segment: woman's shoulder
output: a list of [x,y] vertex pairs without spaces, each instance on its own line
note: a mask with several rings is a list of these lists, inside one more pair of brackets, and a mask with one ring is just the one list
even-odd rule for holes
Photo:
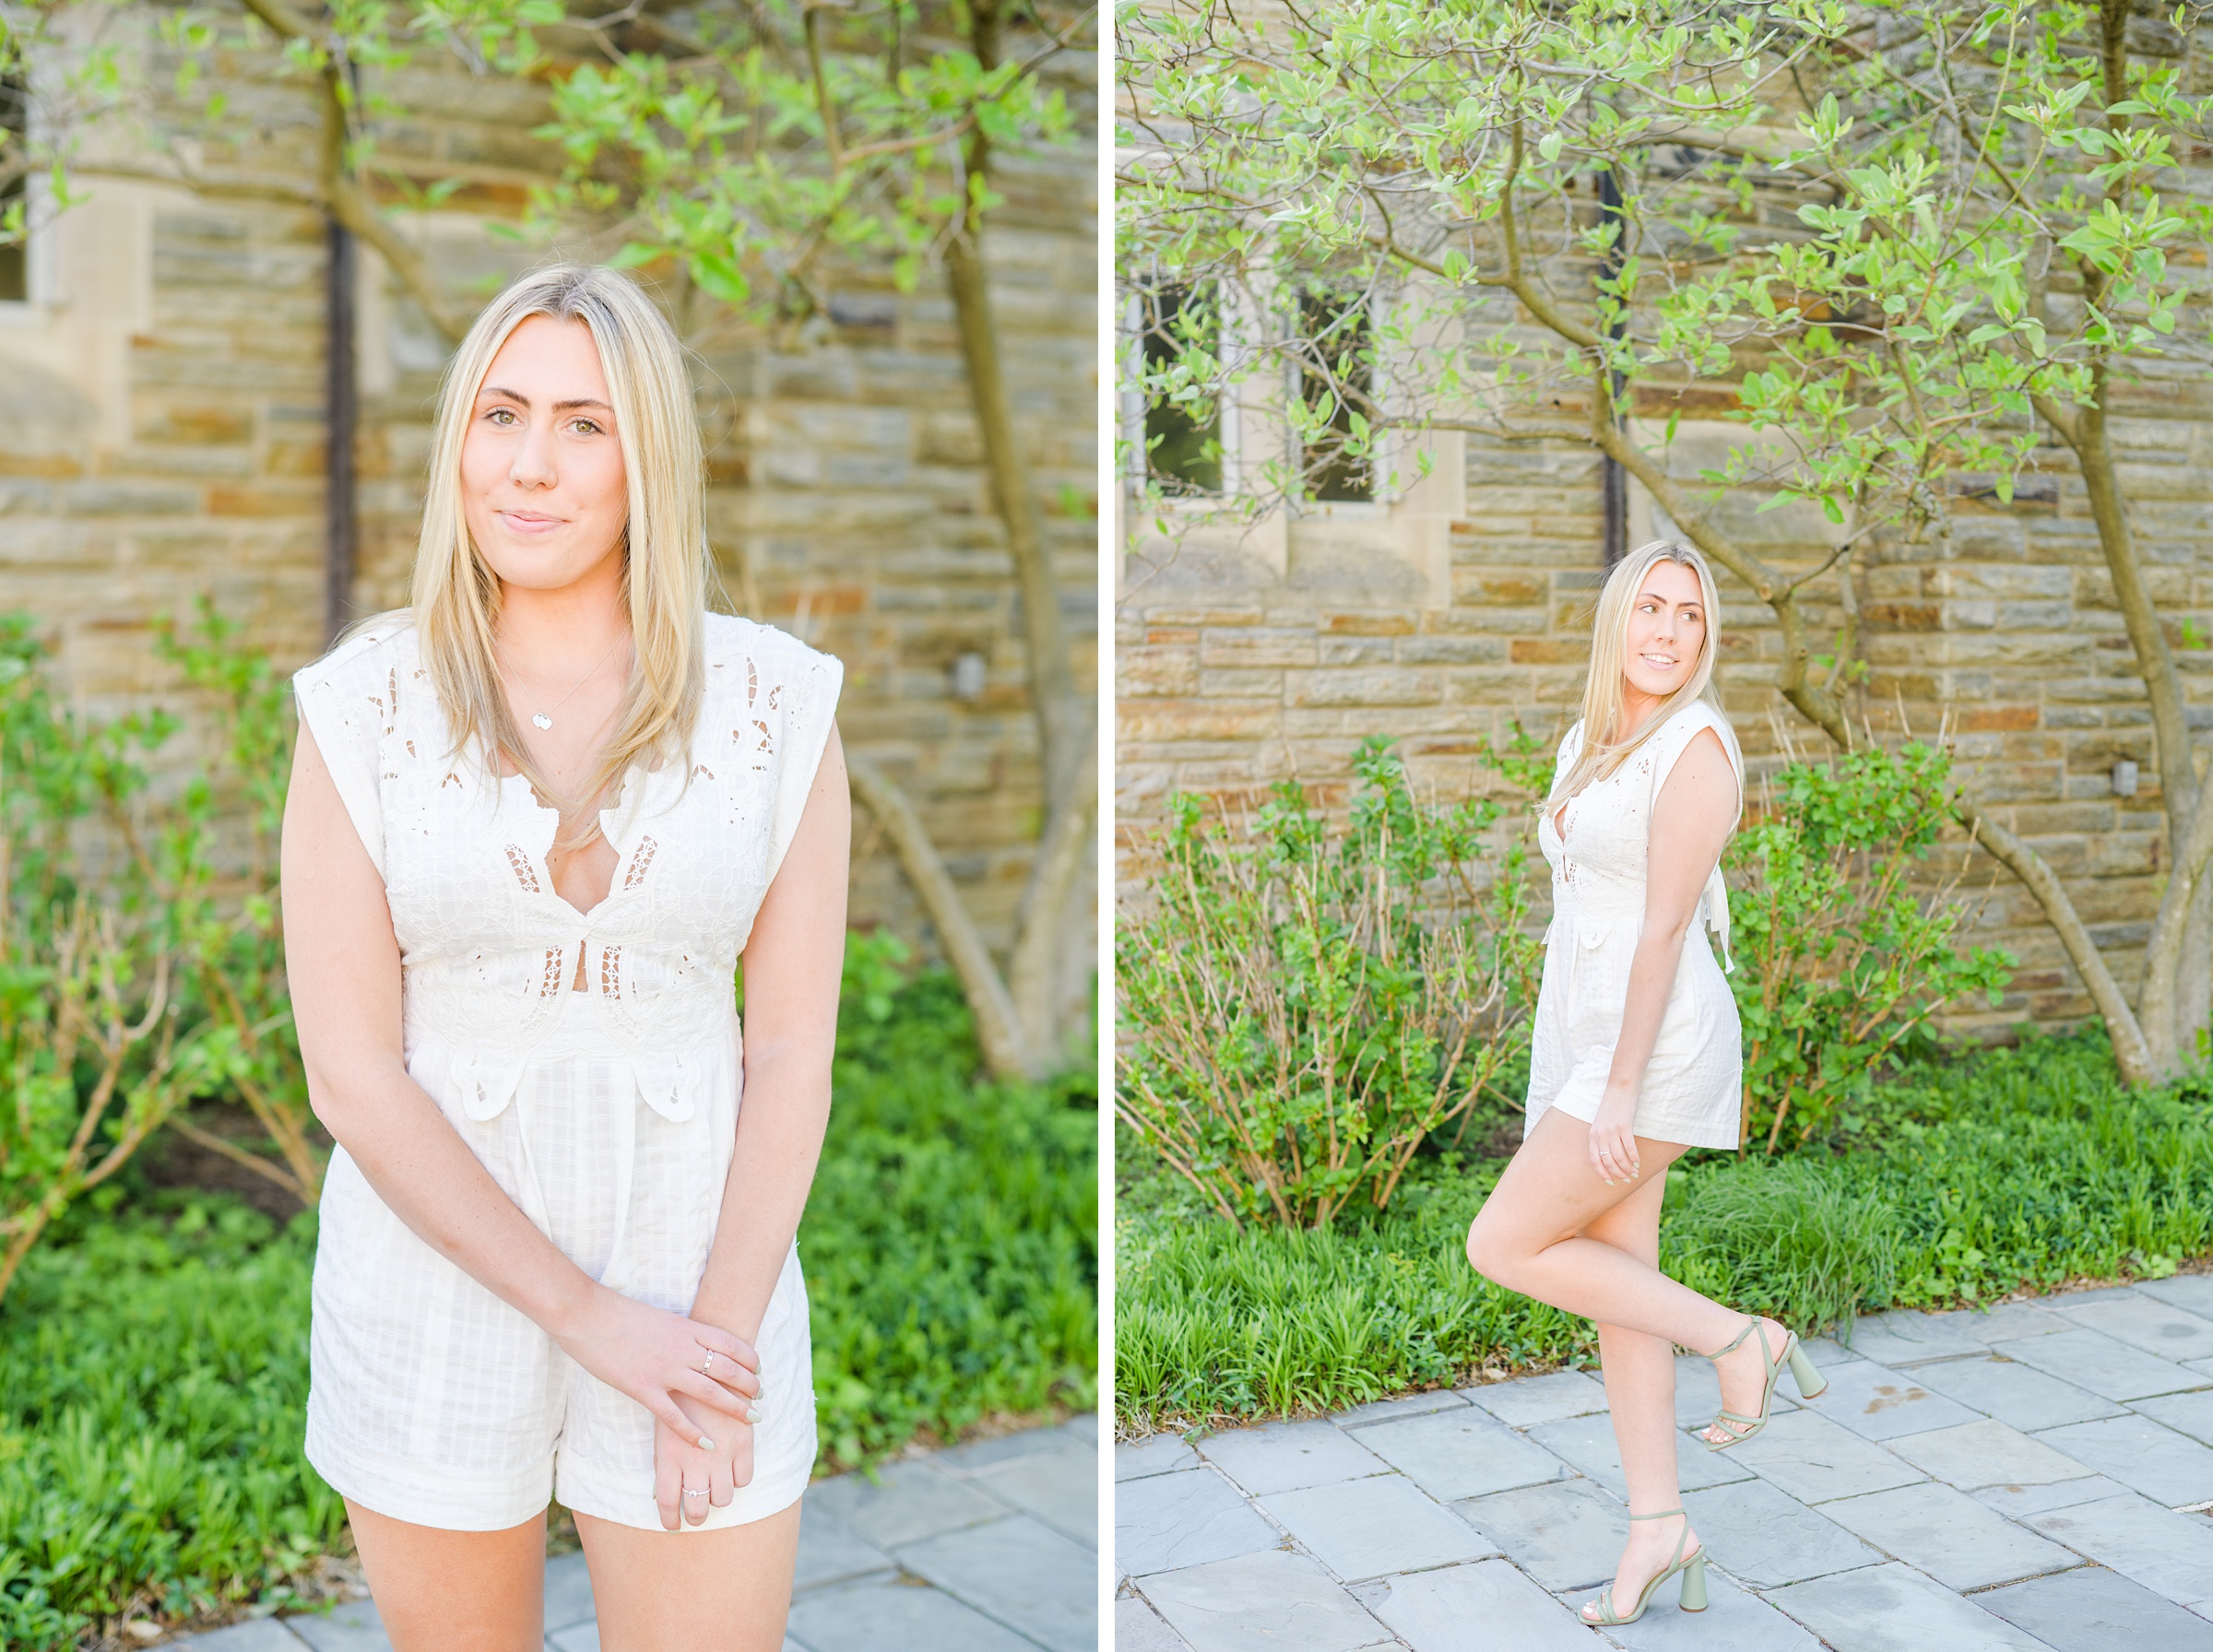
[[777,627],[739,616],[709,611],[705,616],[705,655],[709,692],[736,690],[754,700],[775,689],[804,680],[825,681],[834,688],[842,678],[842,663],[834,655],[815,648]]
[[388,692],[397,689],[399,672],[412,676],[418,664],[418,638],[412,610],[402,608],[381,614],[358,626],[327,651],[292,674],[296,691],[304,694],[373,689],[381,678],[389,685]]
[[1744,760],[1733,726],[1725,714],[1710,702],[1701,697],[1692,701],[1672,713],[1656,734],[1654,744],[1661,759],[1660,766],[1663,773],[1672,768],[1675,761],[1702,732],[1712,730],[1734,768],[1742,775]]

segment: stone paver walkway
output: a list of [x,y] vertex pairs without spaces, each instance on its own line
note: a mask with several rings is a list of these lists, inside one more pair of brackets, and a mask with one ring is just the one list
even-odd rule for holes
[[[1083,1415],[1059,1427],[1028,1431],[882,1466],[879,1484],[855,1474],[819,1481],[806,1493],[794,1602],[784,1652],[1095,1652],[1098,1643],[1097,1434],[1095,1416]],[[217,1652],[391,1652],[372,1600],[359,1600],[325,1614],[260,1620],[162,1643]],[[580,1552],[547,1564],[546,1625],[549,1652],[598,1652],[589,1577]]]
[[[1117,1652],[1549,1652],[1607,1646],[1771,1652],[1824,1646],[1841,1652],[2213,1650],[2213,1275],[2197,1275],[1970,1312],[1863,1317],[1848,1349],[1828,1340],[1807,1345],[1831,1382],[1820,1399],[1800,1406],[1786,1375],[1762,1435],[1720,1454],[1687,1437],[1680,1453],[1686,1502],[1710,1555],[1710,1611],[1682,1614],[1672,1580],[1638,1623],[1602,1634],[1580,1623],[1575,1610],[1610,1578],[1626,1532],[1625,1486],[1599,1381],[1573,1371],[1383,1402],[1330,1418],[1226,1431],[1189,1444],[1170,1434],[1117,1446]],[[1711,1364],[1688,1356],[1678,1363],[1678,1422],[1695,1428],[1719,1407]]]

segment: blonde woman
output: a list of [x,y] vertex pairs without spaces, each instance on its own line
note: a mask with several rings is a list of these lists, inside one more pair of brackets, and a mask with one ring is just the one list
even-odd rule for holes
[[1634,1622],[1666,1578],[1681,1574],[1681,1608],[1705,1608],[1705,1553],[1680,1500],[1675,1417],[1675,1346],[1711,1351],[1723,1408],[1700,1436],[1710,1450],[1734,1446],[1764,1428],[1777,1375],[1786,1363],[1808,1398],[1827,1386],[1784,1327],[1716,1304],[1658,1272],[1658,1231],[1666,1166],[1688,1148],[1739,1145],[1740,1022],[1721,965],[1695,929],[1701,918],[1727,951],[1727,903],[1717,861],[1740,812],[1744,763],[1729,725],[1710,699],[1718,602],[1710,570],[1693,549],[1655,541],[1624,559],[1606,579],[1597,608],[1582,718],[1564,737],[1538,836],[1553,873],[1554,911],[1535,1022],[1524,1142],[1470,1228],[1469,1260],[1492,1281],[1597,1322],[1605,1390],[1627,1487],[1630,1528],[1614,1585],[1581,1610],[1593,1626]]
[[[439,404],[410,608],[373,620],[294,679],[302,721],[282,842],[289,979],[314,1108],[334,1139],[314,1277],[306,1456],[346,1500],[368,1583],[398,1652],[522,1652],[542,1646],[542,1564],[549,1498],[574,1512],[608,1652],[773,1652],[781,1645],[814,1437],[806,1303],[794,1239],[825,1127],[846,888],[849,804],[834,717],[840,665],[769,627],[707,612],[702,454],[680,344],[635,286],[608,269],[558,266],[519,278],[482,313],[452,361]],[[744,1037],[733,1010],[733,970],[744,963]]]

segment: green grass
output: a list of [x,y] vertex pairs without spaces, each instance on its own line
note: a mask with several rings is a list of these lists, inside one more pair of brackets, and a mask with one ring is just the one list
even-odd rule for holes
[[[2188,1091],[2131,1095],[2121,1087],[2103,1041],[2084,1036],[2030,1043],[1907,1073],[1885,1094],[1881,1144],[1839,1155],[1806,1153],[1770,1162],[1700,1153],[1671,1171],[1663,1225],[1663,1267],[1706,1293],[1813,1329],[1854,1311],[1958,1305],[2081,1280],[2160,1275],[2213,1248],[2213,1105]],[[1128,1181],[1117,1236],[1118,1415],[1134,1426],[1331,1410],[1492,1369],[1587,1361],[1595,1351],[1589,1323],[1497,1289],[1475,1276],[1462,1253],[1467,1225],[1497,1177],[1498,1162],[1430,1160],[1389,1210],[1315,1233],[1254,1229],[1243,1234],[1201,1215],[1162,1174]]]
[[[77,1643],[96,1620],[147,1610],[173,1621],[252,1600],[280,1604],[315,1556],[345,1546],[344,1505],[301,1458],[314,1217],[304,1214],[285,1228],[225,1198],[140,1189],[122,1203],[87,1201],[30,1257],[0,1311],[0,1648],[35,1652]],[[984,1416],[1092,1406],[1096,1397],[1095,1098],[1087,1080],[1047,1086],[980,1082],[966,1011],[948,977],[928,974],[878,1000],[878,1021],[858,994],[842,1029],[832,1127],[800,1238],[809,1283],[820,1426],[827,1461],[865,1462],[921,1434],[950,1439]]]

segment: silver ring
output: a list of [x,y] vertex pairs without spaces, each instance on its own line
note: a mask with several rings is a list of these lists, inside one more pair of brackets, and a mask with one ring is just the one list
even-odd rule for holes
[[712,1360],[715,1356],[714,1351],[710,1350],[705,1353],[701,1369],[704,1375],[711,1375],[710,1368]]
[[709,1490],[704,1489],[695,1491],[687,1489],[682,1492],[683,1497],[705,1497],[709,1495]]

